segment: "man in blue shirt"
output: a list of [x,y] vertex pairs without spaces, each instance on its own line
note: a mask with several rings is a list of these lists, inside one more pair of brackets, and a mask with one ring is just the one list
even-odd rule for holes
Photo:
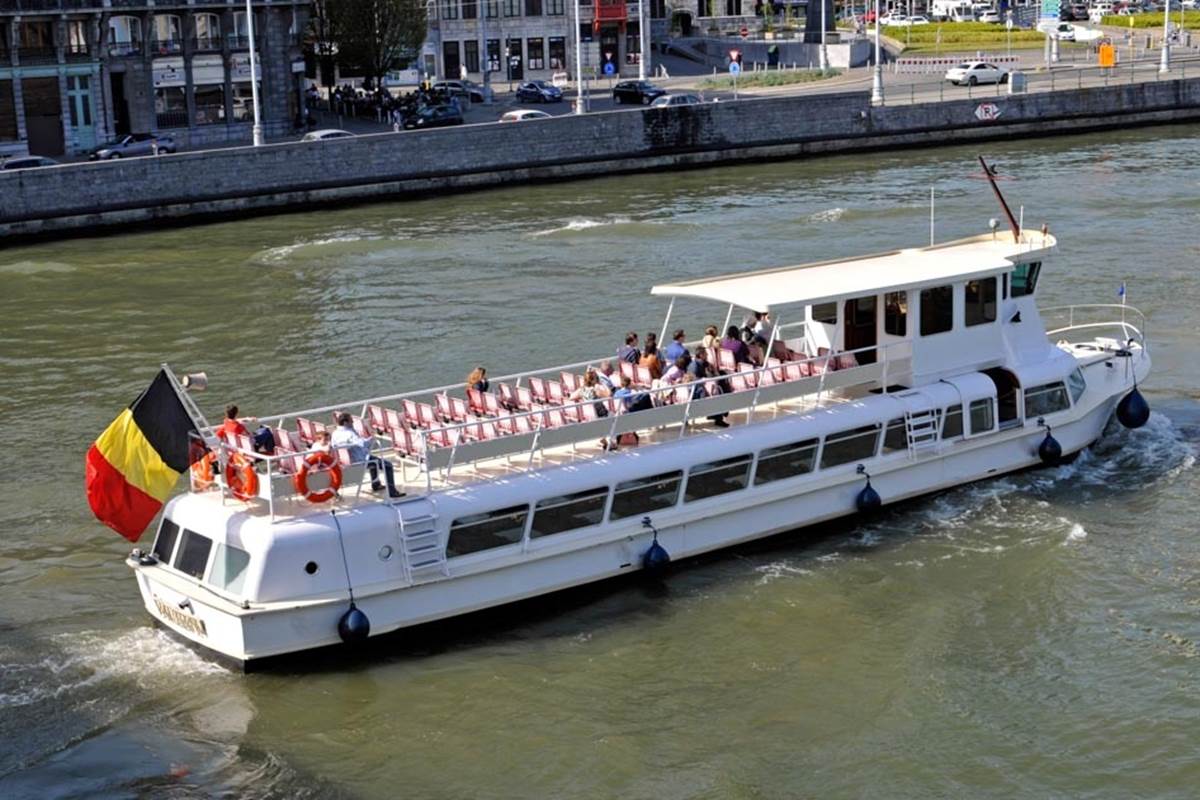
[[384,489],[384,484],[379,481],[378,471],[381,464],[384,470],[386,485],[389,496],[394,498],[404,496],[394,487],[394,471],[391,463],[376,456],[371,455],[365,441],[353,430],[351,414],[342,411],[337,418],[338,426],[331,437],[330,444],[334,448],[347,450],[351,463],[366,463],[372,480],[372,490],[378,492]]
[[628,332],[625,338],[625,344],[617,350],[617,359],[633,364],[637,364],[641,358],[641,354],[637,346],[638,336],[635,332]]
[[671,364],[675,362],[679,357],[686,354],[687,350],[684,343],[686,338],[685,333],[683,329],[678,329],[674,333],[672,342],[665,348],[664,352],[666,363]]

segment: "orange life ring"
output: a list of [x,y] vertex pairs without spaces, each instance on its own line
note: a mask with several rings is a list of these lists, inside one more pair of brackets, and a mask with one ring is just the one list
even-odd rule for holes
[[225,470],[225,477],[226,483],[234,497],[241,500],[248,500],[257,496],[259,487],[258,477],[250,460],[239,453],[234,453],[230,458]]
[[203,490],[208,488],[214,483],[218,460],[216,452],[208,451],[198,460],[191,465],[192,482],[196,489]]
[[[316,452],[309,455],[305,460],[303,465],[294,477],[294,486],[297,492],[313,504],[325,502],[335,497],[343,479],[340,466],[336,461],[333,455],[327,452]],[[327,468],[330,483],[328,487],[320,491],[310,491],[307,479],[311,468],[317,466]]]

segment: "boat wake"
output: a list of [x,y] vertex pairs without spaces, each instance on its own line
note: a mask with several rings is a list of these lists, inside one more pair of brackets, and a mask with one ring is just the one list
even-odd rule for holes
[[847,208],[835,207],[812,213],[808,217],[808,221],[814,223],[834,222],[842,219],[847,214]]
[[298,241],[292,244],[274,247],[265,250],[256,255],[253,260],[262,263],[274,264],[283,262],[293,255],[306,250],[328,247],[334,245],[349,244],[382,240],[383,236],[376,232],[360,229],[352,229],[316,239]]
[[606,219],[580,218],[572,218],[564,225],[544,230],[536,231],[527,234],[532,238],[551,236],[557,234],[578,232],[592,229],[633,223],[630,217],[622,216],[616,216]]

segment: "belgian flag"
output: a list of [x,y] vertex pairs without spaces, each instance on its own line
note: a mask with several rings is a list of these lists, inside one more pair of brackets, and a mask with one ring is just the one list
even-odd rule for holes
[[188,470],[190,434],[196,431],[195,423],[181,401],[166,370],[161,370],[148,388],[109,425],[86,453],[85,483],[88,502],[97,518],[129,540],[136,542],[168,497],[181,474]]

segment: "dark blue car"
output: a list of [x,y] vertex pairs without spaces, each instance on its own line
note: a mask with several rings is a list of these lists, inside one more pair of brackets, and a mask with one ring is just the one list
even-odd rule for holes
[[516,99],[521,102],[560,102],[563,98],[563,94],[560,88],[541,80],[536,80],[522,83],[516,91]]

